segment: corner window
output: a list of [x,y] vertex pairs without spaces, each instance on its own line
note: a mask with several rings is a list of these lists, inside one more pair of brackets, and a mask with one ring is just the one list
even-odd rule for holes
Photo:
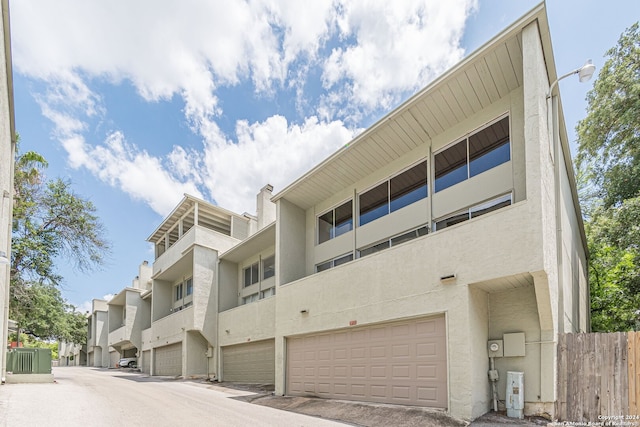
[[318,244],[322,243],[339,236],[353,229],[353,216],[352,209],[353,203],[351,200],[329,211],[318,217],[317,225],[318,233]]
[[427,197],[428,196],[427,179],[427,164],[426,160],[418,164],[365,192],[359,195],[359,225],[361,226]]
[[510,161],[509,117],[508,116],[486,127],[455,144],[434,155],[435,183],[435,191],[438,192],[495,167]]
[[465,221],[485,214],[494,211],[512,204],[512,195],[510,194],[499,197],[455,213],[436,221],[435,226],[436,231],[452,226]]
[[190,278],[186,280],[186,296],[189,296],[193,294],[193,282],[192,278]]
[[263,259],[262,262],[263,280],[273,277],[275,274],[275,256],[273,255],[271,256]]
[[340,256],[333,259],[320,264],[316,265],[316,272],[324,271],[340,265],[344,264],[353,260],[353,255],[354,254],[350,253],[345,255]]
[[244,287],[247,287],[252,285],[258,282],[259,278],[258,273],[258,263],[255,263],[248,267],[243,270],[244,276]]

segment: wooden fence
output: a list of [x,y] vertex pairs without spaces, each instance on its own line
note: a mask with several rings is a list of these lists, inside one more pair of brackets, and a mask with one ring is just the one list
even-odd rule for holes
[[556,415],[559,420],[568,421],[596,422],[607,417],[626,417],[626,420],[638,420],[636,416],[640,415],[640,332],[620,333],[590,333],[560,334],[558,346],[558,374]]

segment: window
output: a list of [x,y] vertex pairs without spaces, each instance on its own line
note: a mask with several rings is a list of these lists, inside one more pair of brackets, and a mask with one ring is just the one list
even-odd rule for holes
[[275,256],[273,255],[262,260],[262,267],[263,275],[262,279],[265,280],[274,276],[275,274]]
[[186,296],[188,296],[192,295],[193,291],[193,282],[192,278],[190,278],[186,280]]
[[318,217],[318,244],[322,243],[339,236],[353,229],[353,217],[352,208],[353,202],[350,200],[336,208],[329,211]]
[[434,156],[435,179],[435,191],[438,192],[497,166],[510,160],[509,116],[504,118],[488,126],[440,152]]
[[364,248],[358,250],[358,254],[359,258],[361,258],[383,250],[393,246],[395,246],[405,242],[416,238],[428,234],[428,226],[424,226],[417,229],[396,236],[386,240]]
[[436,231],[446,228],[493,211],[512,204],[512,194],[508,194],[471,207],[448,216],[435,222],[435,227]]
[[428,196],[427,181],[427,164],[426,160],[420,163],[363,193],[359,197],[359,225],[361,226],[427,197]]
[[333,259],[320,264],[316,265],[316,272],[321,272],[345,263],[349,262],[353,260],[353,254],[349,254],[340,256]]
[[244,287],[247,287],[252,285],[258,282],[259,278],[258,273],[258,263],[255,263],[251,265],[251,266],[244,269]]
[[258,293],[255,293],[243,298],[243,304],[246,304],[257,301],[258,299]]
[[183,291],[183,284],[181,283],[175,286],[175,301],[178,301],[182,299]]
[[262,291],[261,290],[260,297],[262,299],[275,295],[275,287],[273,287],[266,290]]

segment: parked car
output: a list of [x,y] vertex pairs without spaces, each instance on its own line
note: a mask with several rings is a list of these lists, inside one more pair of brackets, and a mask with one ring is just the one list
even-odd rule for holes
[[133,357],[126,357],[120,359],[118,365],[120,367],[127,367],[132,368],[136,366],[137,364],[137,358]]

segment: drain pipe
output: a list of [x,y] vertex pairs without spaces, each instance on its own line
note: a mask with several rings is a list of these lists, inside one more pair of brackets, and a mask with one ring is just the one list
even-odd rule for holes
[[497,394],[496,383],[499,378],[498,372],[495,368],[494,357],[490,357],[490,370],[488,374],[492,385],[493,409],[494,413],[498,411],[497,406]]

